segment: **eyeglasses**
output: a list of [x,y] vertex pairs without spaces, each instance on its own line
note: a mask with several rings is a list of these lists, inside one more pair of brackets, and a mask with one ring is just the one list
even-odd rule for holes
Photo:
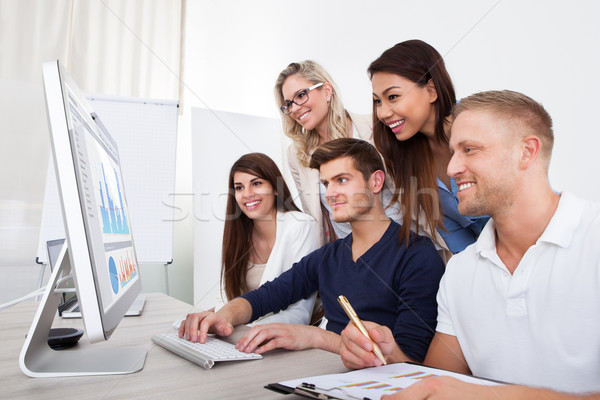
[[306,89],[298,91],[294,96],[291,101],[289,100],[285,100],[280,108],[285,115],[289,115],[291,113],[290,109],[293,103],[299,106],[305,104],[309,99],[308,92],[314,89],[316,89],[322,86],[324,82],[321,82],[310,87]]

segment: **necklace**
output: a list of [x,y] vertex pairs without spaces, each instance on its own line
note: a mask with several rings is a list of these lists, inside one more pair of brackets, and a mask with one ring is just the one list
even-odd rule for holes
[[261,264],[266,264],[266,262],[262,260],[262,259],[259,255],[253,242],[251,238],[251,241],[252,249],[256,257]]

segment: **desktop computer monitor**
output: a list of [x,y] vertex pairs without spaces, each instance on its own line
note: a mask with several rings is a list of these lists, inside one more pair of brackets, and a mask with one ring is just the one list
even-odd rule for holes
[[139,348],[120,348],[96,350],[93,346],[67,351],[54,351],[47,346],[47,339],[61,296],[61,282],[66,274],[72,274],[82,314],[86,336],[90,343],[108,340],[129,307],[141,290],[141,283],[124,188],[117,145],[63,66],[57,61],[43,63],[43,78],[52,150],[66,235],[66,243],[59,256],[22,351],[20,362],[22,370],[30,376],[59,376],[112,374],[133,372],[142,368],[147,350]]

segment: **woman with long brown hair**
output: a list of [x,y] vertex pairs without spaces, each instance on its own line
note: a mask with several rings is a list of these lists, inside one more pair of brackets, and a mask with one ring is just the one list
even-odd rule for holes
[[403,213],[402,238],[407,239],[412,219],[427,232],[439,232],[451,253],[459,252],[476,240],[488,217],[467,217],[458,213],[456,193],[460,190],[453,179],[449,178],[446,171],[451,156],[448,144],[448,137],[451,124],[451,111],[456,101],[455,91],[441,55],[431,45],[419,40],[410,40],[398,44],[387,50],[368,67],[373,89],[373,135],[375,145],[384,158],[386,167],[392,178],[396,188],[393,200],[398,200]]
[[[230,171],[226,218],[223,239],[222,256],[221,292],[218,297],[215,311],[228,301],[258,287],[262,284],[273,279],[289,268],[301,258],[319,247],[317,224],[313,218],[299,211],[295,204],[279,169],[272,159],[261,153],[251,153],[243,156],[235,162]],[[277,314],[264,317],[258,323],[279,322],[284,323],[309,324],[315,300],[314,295],[306,300],[302,300]]]

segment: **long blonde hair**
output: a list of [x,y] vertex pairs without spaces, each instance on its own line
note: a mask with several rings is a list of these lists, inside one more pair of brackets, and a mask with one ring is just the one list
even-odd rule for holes
[[[283,84],[288,77],[298,74],[314,84],[323,82],[331,84],[332,88],[332,96],[329,104],[328,119],[328,128],[329,140],[341,138],[347,136],[347,120],[349,116],[345,110],[342,103],[337,86],[324,68],[316,62],[309,60],[291,63],[279,74],[274,89],[275,96],[278,107],[282,107],[284,100],[282,89]],[[297,156],[300,164],[308,167],[311,153],[319,144],[319,134],[315,129],[307,131],[289,115],[282,114],[282,123],[284,134],[293,140],[297,152]]]

